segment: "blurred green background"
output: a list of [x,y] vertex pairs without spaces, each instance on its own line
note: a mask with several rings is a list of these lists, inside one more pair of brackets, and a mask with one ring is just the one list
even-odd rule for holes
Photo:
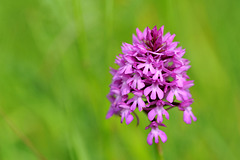
[[147,118],[144,114],[140,113],[140,124],[137,128],[135,119],[130,125],[120,124],[120,117],[113,117],[108,120],[104,119],[110,105],[106,97],[112,77],[109,72],[109,67],[117,67],[114,63],[115,56],[121,52],[121,42],[131,43],[131,37],[137,27],[142,30],[146,27],[165,26],[165,33],[169,31],[176,34],[176,39],[186,50],[185,58],[191,61],[192,68],[188,72],[189,76],[195,81],[195,86],[190,89],[195,101],[192,106],[194,114],[199,119],[191,125],[185,124],[182,119],[182,113],[175,109],[170,111],[170,119],[164,121],[168,127],[163,129],[168,137],[168,141],[162,145],[165,159],[170,160],[182,159],[187,160],[201,160],[206,159],[215,160],[234,160],[240,159],[240,83],[240,39],[240,19],[240,1],[236,0],[202,0],[198,1],[188,0],[101,0],[26,0],[18,1],[0,0],[0,160],[34,160],[38,159],[59,160],[122,160],[145,159],[157,159],[156,145],[150,146],[145,141],[150,130],[143,130],[148,123]]

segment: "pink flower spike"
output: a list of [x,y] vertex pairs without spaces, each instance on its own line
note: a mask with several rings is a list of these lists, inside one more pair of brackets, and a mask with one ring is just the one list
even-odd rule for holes
[[136,116],[137,124],[139,123],[138,110],[145,113],[147,119],[152,123],[145,128],[152,128],[147,138],[148,145],[152,145],[154,137],[155,139],[155,143],[159,143],[159,136],[163,142],[166,142],[168,136],[158,127],[167,127],[162,123],[164,118],[169,119],[170,109],[177,108],[181,111],[183,111],[183,121],[189,124],[197,119],[192,112],[190,105],[194,102],[190,93],[190,89],[194,84],[193,82],[187,74],[187,70],[191,67],[188,59],[183,58],[185,51],[182,47],[178,47],[179,42],[173,42],[175,35],[169,33],[164,34],[164,25],[158,30],[156,25],[151,30],[148,26],[141,32],[137,27],[136,34],[132,36],[132,44],[122,43],[122,53],[118,54],[114,62],[119,66],[117,70],[111,68],[112,80],[109,93],[107,97],[111,104],[106,116],[106,119],[116,115],[121,117],[121,124],[124,120],[128,126]]

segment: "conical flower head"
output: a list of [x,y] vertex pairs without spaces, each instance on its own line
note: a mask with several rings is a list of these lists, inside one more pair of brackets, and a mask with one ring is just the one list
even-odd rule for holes
[[181,47],[177,47],[178,43],[173,41],[176,34],[171,35],[170,33],[163,34],[164,27],[163,26],[159,29],[155,26],[152,30],[147,27],[142,33],[137,27],[136,31],[136,35],[133,35],[133,44],[123,43],[122,48],[122,53],[117,56],[115,63],[120,67],[116,70],[111,68],[111,73],[113,77],[108,97],[111,103],[111,106],[106,118],[110,118],[114,114],[121,116],[121,123],[125,119],[127,124],[131,123],[133,119],[132,113],[136,116],[137,111],[146,113],[151,124],[152,131],[148,139],[149,144],[153,136],[158,137],[158,132],[160,136],[165,143],[166,139],[163,131],[159,131],[158,127],[163,125],[156,125],[159,124],[163,124],[164,115],[168,120],[170,116],[168,110],[177,106],[184,114],[184,120],[187,124],[191,124],[191,117],[195,122],[196,118],[192,113],[192,109],[190,106],[193,101],[189,89],[193,85],[193,81],[189,81],[186,71],[190,68],[189,61],[186,59],[182,58],[186,51]]

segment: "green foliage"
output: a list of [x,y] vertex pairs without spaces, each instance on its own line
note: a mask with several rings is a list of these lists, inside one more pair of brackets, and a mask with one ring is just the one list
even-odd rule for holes
[[[110,104],[106,98],[111,80],[109,67],[117,67],[114,63],[115,56],[121,52],[121,42],[131,43],[131,37],[137,27],[143,30],[147,25],[148,27],[165,25],[165,33],[169,31],[176,34],[176,39],[186,50],[185,57],[191,61],[192,67],[188,73],[192,80],[195,80],[195,85],[191,90],[195,101],[192,106],[193,111],[199,120],[191,125],[186,125],[182,119],[182,112],[173,109],[169,121],[165,120],[167,126],[164,130],[168,136],[168,141],[162,145],[164,156],[166,160],[182,159],[186,160],[219,159],[240,159],[239,145],[240,139],[240,111],[239,98],[240,64],[239,29],[240,1],[234,0],[230,1],[218,0],[209,1],[175,0],[151,0],[147,1],[139,0],[108,0],[104,1],[96,0],[55,0],[51,1],[43,0],[29,1],[31,0],[13,1],[1,0],[0,5],[0,116],[0,160],[35,160],[42,156],[50,160],[96,160],[157,159],[156,146],[149,146],[146,141],[148,132],[143,129],[148,124],[147,117],[140,112],[140,125],[136,127],[136,118],[129,126],[120,123],[120,117],[114,117],[106,121],[105,117]],[[25,142],[30,141],[30,146]]]

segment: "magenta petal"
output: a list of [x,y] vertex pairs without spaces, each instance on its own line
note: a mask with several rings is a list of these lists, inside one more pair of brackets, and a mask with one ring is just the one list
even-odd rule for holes
[[162,114],[158,114],[157,118],[157,122],[160,123],[164,120],[163,119]]
[[122,95],[126,95],[130,92],[130,88],[128,87],[124,87],[122,90]]
[[159,30],[158,32],[160,33],[158,33],[160,37],[163,35],[164,27],[163,25]]
[[138,102],[134,101],[133,104],[132,104],[130,109],[133,111],[135,110],[137,103]]
[[169,32],[167,33],[163,36],[163,41],[166,41],[171,35]]
[[187,100],[191,97],[191,93],[190,95],[189,92],[185,90],[179,90],[179,95],[180,93],[183,100]]
[[144,65],[146,64],[142,63],[138,65],[137,68],[137,69],[141,69],[142,68],[146,66]]
[[133,80],[132,85],[131,83],[131,87],[135,89],[137,86],[137,81]]
[[123,122],[124,118],[123,114],[121,117],[121,124]]
[[156,72],[152,78],[154,79],[152,80],[157,80],[158,78],[158,73]]
[[106,119],[110,118],[110,116],[111,118],[114,113],[114,110],[111,108],[113,107],[111,107],[108,112],[106,116]]
[[126,123],[127,125],[131,123],[134,118],[130,113],[126,118]]
[[162,41],[162,37],[160,35],[157,40],[155,42],[154,46],[154,50],[155,50],[161,45]]
[[158,33],[157,26],[154,26],[152,30],[152,32],[151,32],[153,37],[157,37],[158,35]]
[[145,97],[146,96],[152,91],[152,86],[148,86],[150,87],[145,88],[144,93]]
[[138,105],[139,111],[142,111],[142,108],[145,107],[145,103],[140,96],[137,101],[138,101]]
[[[141,53],[145,53],[144,54],[148,51],[145,47],[141,45],[137,45],[139,49],[140,54]],[[144,58],[144,60],[145,60],[145,59]]]
[[175,34],[171,35],[166,41],[167,44],[173,43],[172,42],[175,36]]
[[162,73],[160,73],[160,81],[163,82],[164,81]]
[[165,114],[166,119],[169,119],[169,114],[164,108],[163,111],[164,116]]
[[148,114],[148,119],[151,121],[155,118],[156,114],[155,110],[153,108]]
[[168,49],[170,50],[174,50],[178,44],[180,42],[173,42],[171,45],[170,44]]
[[149,66],[147,65],[146,65],[143,71],[143,73],[147,75],[148,74],[148,70]]
[[150,70],[150,71],[153,75],[156,71],[151,64],[149,64]]
[[193,120],[194,121],[198,120],[197,119],[192,112],[190,114]]
[[162,99],[164,95],[163,91],[159,88],[157,88],[157,92],[159,99]]
[[146,39],[147,33],[147,28],[145,28],[142,35],[143,35],[143,39]]
[[137,28],[136,31],[137,35],[139,40],[143,40],[143,35],[141,31]]
[[190,124],[191,124],[191,119],[190,115],[186,109],[183,114],[183,119],[185,123]]
[[125,67],[124,69],[125,66],[123,66],[119,68],[119,73],[121,74],[125,71]]
[[152,145],[153,141],[152,143],[153,137],[153,136],[151,132],[148,134],[147,141],[147,143],[150,145]]
[[137,86],[139,90],[145,87],[145,84],[140,80],[138,80],[137,83],[138,86]]
[[167,136],[163,131],[159,130],[159,135],[161,139],[161,140],[164,144],[167,140]]
[[155,135],[155,143],[159,143],[159,140],[158,135]]
[[139,42],[137,37],[133,34],[132,39],[133,39],[133,43],[138,43]]
[[177,100],[182,101],[183,100],[179,93],[179,90],[178,90],[174,92],[175,95]]
[[151,41],[152,39],[151,31],[147,26],[147,31],[146,40]]
[[125,74],[131,74],[133,72],[132,69],[132,65],[127,65],[126,67]]
[[156,90],[152,90],[151,97],[152,100],[155,100],[156,98]]
[[132,98],[128,100],[127,104],[131,104],[130,103],[134,102],[134,99]]
[[173,101],[174,94],[172,90],[170,90],[166,98],[168,102],[169,101],[171,104]]

